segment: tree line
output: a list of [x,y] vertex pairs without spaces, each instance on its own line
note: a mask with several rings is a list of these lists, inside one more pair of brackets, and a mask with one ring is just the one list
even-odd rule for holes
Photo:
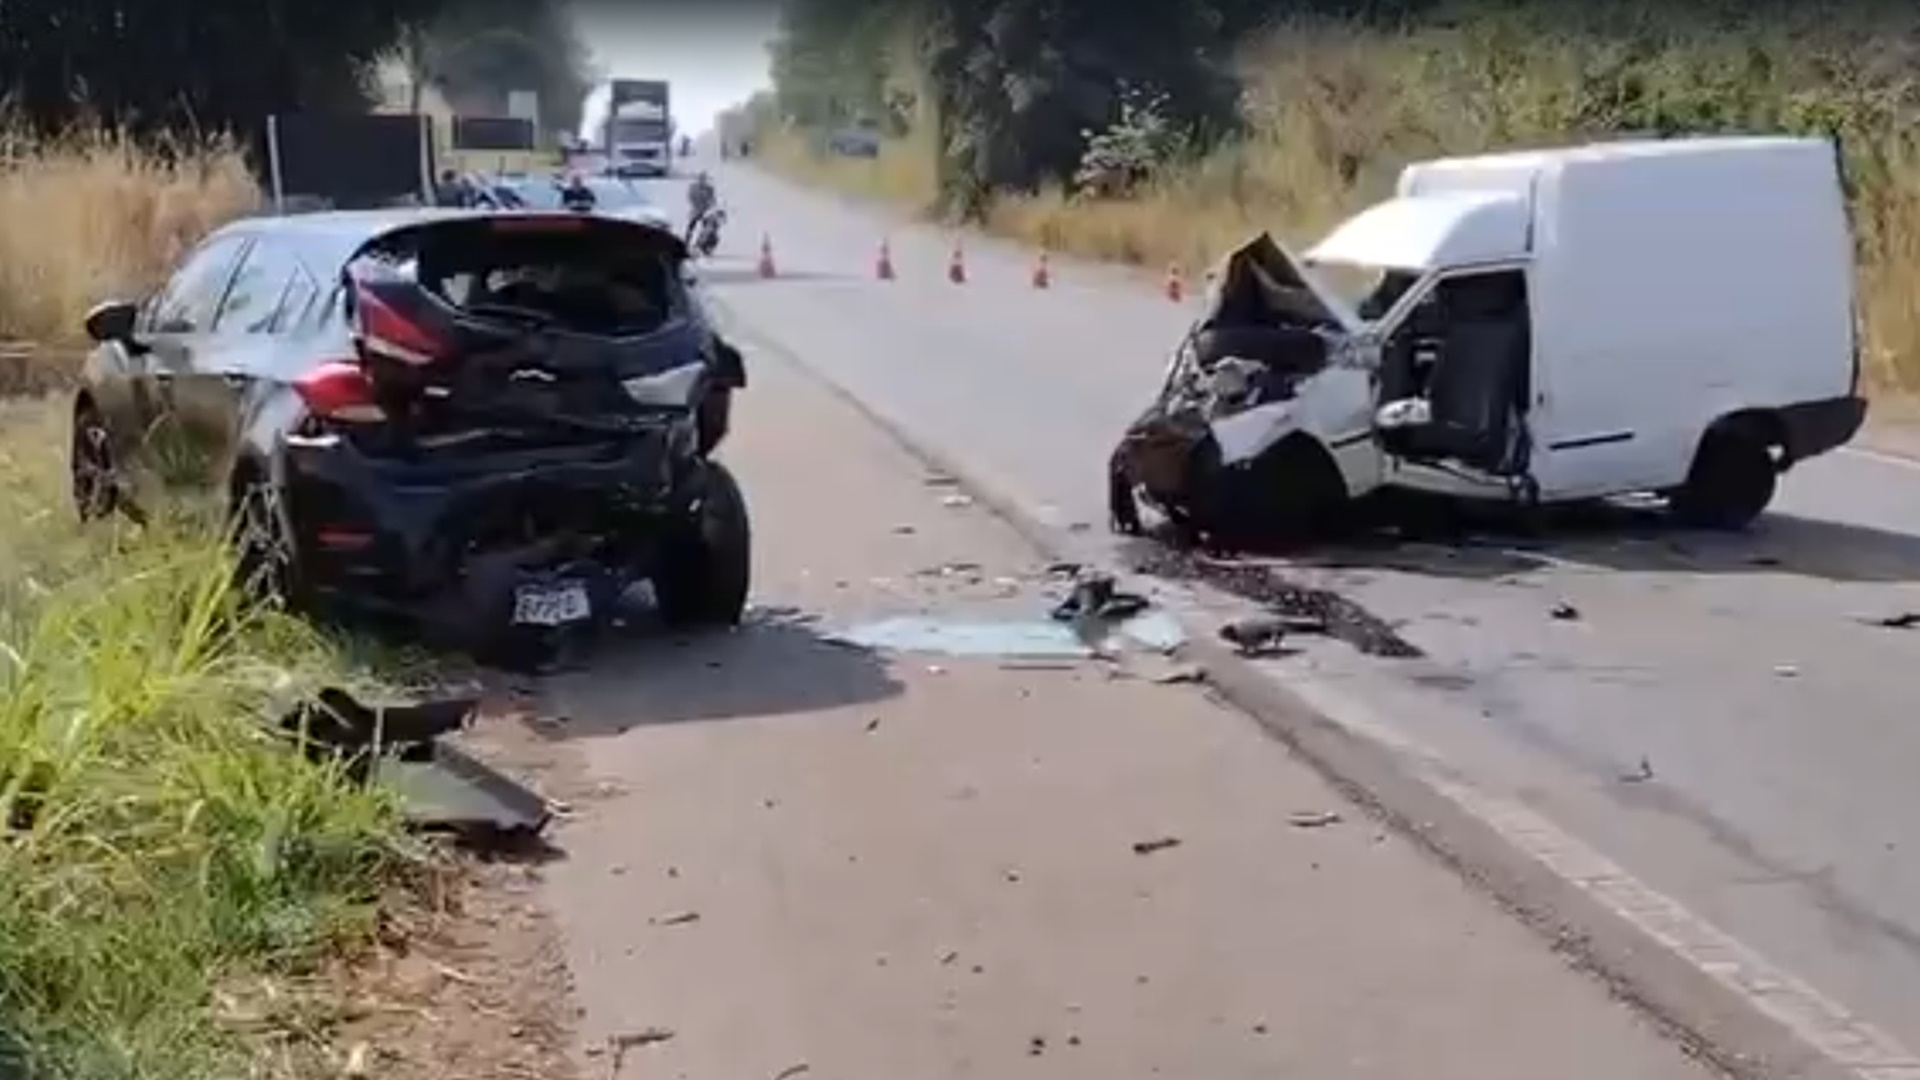
[[545,121],[558,128],[576,124],[589,73],[559,0],[251,0],[241,3],[196,3],[191,0],[5,0],[0,3],[0,100],[13,122],[47,134],[86,120],[143,134],[252,132],[273,112],[363,110],[375,95],[374,71],[382,56],[403,54],[421,74],[450,87],[540,90]]
[[[1336,19],[1358,30],[1506,22],[1524,34],[1565,26],[1612,36],[1578,91],[1604,101],[1620,130],[1737,128],[1766,111],[1805,110],[1807,100],[1847,102],[1832,126],[1886,125],[1894,97],[1911,127],[1913,93],[1887,91],[1912,80],[1847,58],[1896,27],[1902,40],[1920,40],[1911,5],[1893,0],[1858,0],[1820,24],[1823,41],[1801,48],[1792,82],[1774,70],[1746,76],[1746,86],[1700,86],[1688,101],[1668,101],[1644,89],[1664,73],[1637,69],[1640,57],[1674,56],[1661,34],[1719,41],[1718,50],[1751,54],[1735,65],[1716,55],[1714,69],[1780,67],[1780,49],[1758,45],[1755,28],[1805,25],[1809,9],[1796,0],[1625,0],[1600,6],[1569,0],[1174,0],[1129,4],[1068,0],[781,0],[781,29],[773,50],[774,99],[758,105],[778,123],[810,132],[870,121],[899,134],[911,125],[934,135],[943,201],[962,214],[983,207],[991,191],[1083,180],[1088,157],[1132,140],[1163,139],[1178,145],[1173,152],[1197,153],[1241,128],[1237,59],[1256,35],[1290,19]],[[1735,110],[1701,95],[1770,95],[1781,99]],[[1152,125],[1103,140],[1103,135],[1145,113]],[[1872,83],[1873,94],[1848,89],[1863,79]]]

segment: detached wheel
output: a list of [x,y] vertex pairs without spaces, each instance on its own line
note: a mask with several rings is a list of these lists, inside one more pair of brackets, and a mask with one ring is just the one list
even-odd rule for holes
[[296,600],[297,550],[285,524],[278,490],[269,482],[254,477],[237,481],[233,490],[232,521],[236,585],[244,595],[257,602],[282,607],[290,606]]
[[123,502],[119,486],[119,475],[108,429],[102,416],[94,406],[83,404],[76,409],[72,427],[69,468],[71,496],[77,513],[82,521],[96,521],[109,516],[121,508]]
[[740,622],[747,603],[751,574],[751,530],[747,504],[736,480],[723,465],[710,461],[706,466],[705,491],[693,517],[665,539],[652,580],[662,619],[670,626],[693,628],[734,626]]
[[1778,469],[1771,444],[1748,426],[1731,424],[1709,429],[1697,452],[1684,485],[1670,495],[1670,508],[1677,521],[1692,527],[1729,531],[1743,530],[1764,512],[1776,492]]

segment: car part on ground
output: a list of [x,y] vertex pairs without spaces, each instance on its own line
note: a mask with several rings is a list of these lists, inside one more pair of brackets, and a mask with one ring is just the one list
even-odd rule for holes
[[354,783],[384,785],[398,794],[407,823],[418,830],[450,832],[473,840],[539,834],[552,818],[546,799],[442,740],[470,726],[479,708],[475,699],[450,698],[383,706],[366,705],[341,689],[328,687],[290,710],[280,721],[281,730],[296,739],[310,760],[342,762]]

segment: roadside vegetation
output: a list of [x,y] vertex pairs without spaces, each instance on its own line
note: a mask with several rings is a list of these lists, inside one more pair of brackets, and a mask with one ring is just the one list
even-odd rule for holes
[[[187,10],[180,0],[63,0],[58,20],[34,2],[0,8],[0,15],[0,386],[0,750],[0,1077],[34,1080],[288,1080],[341,1075],[339,964],[370,944],[384,914],[407,907],[431,853],[403,834],[393,798],[350,784],[337,768],[310,763],[268,725],[323,684],[377,691],[382,680],[368,650],[280,612],[246,605],[230,590],[231,566],[215,515],[181,510],[139,526],[123,521],[80,525],[67,495],[68,388],[84,350],[83,315],[99,299],[143,297],[208,229],[258,208],[261,188],[247,146],[269,112],[368,105],[377,60],[414,42],[428,77],[473,94],[486,89],[489,57],[555,35],[554,4],[490,4],[505,29],[448,0],[344,0],[302,12],[277,6]],[[565,114],[578,52],[562,50],[542,76]]]
[[[1292,241],[1309,241],[1347,213],[1387,193],[1405,161],[1443,155],[1625,136],[1744,131],[1840,135],[1849,169],[1861,266],[1868,369],[1881,392],[1920,391],[1920,148],[1913,133],[1920,97],[1909,76],[1920,39],[1920,16],[1869,0],[1831,10],[1782,3],[1576,5],[1571,0],[1533,0],[1512,6],[1417,2],[1359,5],[1276,0],[1173,5],[1184,12],[1102,17],[1091,5],[962,4],[948,0],[894,6],[891,19],[865,14],[841,0],[786,0],[774,94],[748,104],[740,121],[756,130],[762,158],[806,181],[972,221],[1052,250],[1151,266],[1178,263],[1192,271],[1258,228]],[[887,137],[877,160],[837,157],[827,151],[827,133],[857,121],[878,122]],[[1163,44],[1153,60],[1132,60],[1102,36],[1133,34],[1130,23],[1157,19],[1147,38]],[[1033,23],[1073,21],[1077,35],[1050,38],[1046,47],[1020,44]],[[1060,9],[1086,7],[1079,22]]]
[[0,339],[44,343],[11,362],[0,413],[0,753],[0,1076],[191,1080],[217,1075],[293,1076],[291,1062],[326,1049],[285,1016],[298,982],[322,959],[365,938],[382,886],[411,861],[390,803],[295,755],[261,723],[322,683],[364,684],[368,677],[345,648],[297,619],[242,606],[226,586],[231,572],[217,530],[192,514],[149,523],[80,526],[65,494],[68,429],[63,398],[18,395],[67,382],[83,312],[96,299],[150,288],[182,246],[253,204],[257,191],[235,151],[220,141],[143,150],[125,136],[93,129],[42,142],[17,130],[0,141],[10,167],[0,174]]

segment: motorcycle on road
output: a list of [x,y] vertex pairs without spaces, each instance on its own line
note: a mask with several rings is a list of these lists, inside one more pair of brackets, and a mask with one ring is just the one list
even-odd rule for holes
[[720,239],[720,231],[726,220],[726,214],[724,210],[716,206],[701,213],[695,220],[690,228],[690,246],[700,257],[711,257],[717,249]]

